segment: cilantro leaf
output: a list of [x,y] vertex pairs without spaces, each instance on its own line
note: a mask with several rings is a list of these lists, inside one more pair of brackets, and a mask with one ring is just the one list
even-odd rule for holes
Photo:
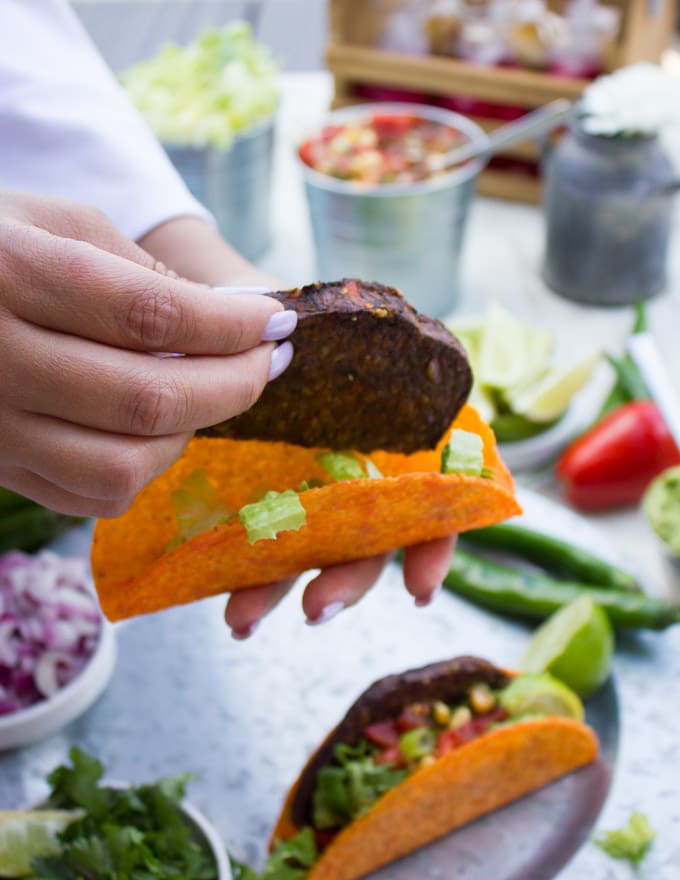
[[100,785],[104,769],[100,763],[75,747],[70,753],[72,765],[59,767],[47,778],[53,788],[48,802],[51,807],[83,808],[83,817],[69,824],[58,836],[61,852],[57,855],[35,859],[32,864],[33,880],[165,880],[217,880],[217,869],[212,852],[182,811],[181,805],[190,775],[163,778],[154,784],[120,789]]

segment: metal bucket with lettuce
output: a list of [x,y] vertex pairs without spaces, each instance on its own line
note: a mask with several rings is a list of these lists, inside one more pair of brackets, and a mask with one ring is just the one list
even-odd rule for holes
[[191,191],[214,215],[222,235],[249,260],[257,259],[266,251],[270,240],[270,203],[275,111],[278,105],[277,66],[266,49],[255,41],[248,24],[238,21],[224,28],[207,30],[185,48],[172,43],[163,47],[156,57],[139,63],[123,74],[122,81],[129,95],[163,144],[168,155]]

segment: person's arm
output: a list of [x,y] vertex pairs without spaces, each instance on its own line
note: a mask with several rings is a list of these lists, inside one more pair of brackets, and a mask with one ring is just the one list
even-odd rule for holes
[[192,197],[159,143],[97,51],[67,0],[2,0],[0,16],[0,127],[1,137],[0,188],[68,199],[95,206],[105,213],[122,234],[134,241],[173,217],[198,217],[212,223],[211,215]]
[[192,217],[179,217],[167,220],[140,238],[138,243],[144,250],[180,276],[193,281],[215,286],[263,286],[273,290],[292,286],[290,280],[285,283],[264,273],[245,259],[221,237],[211,224],[200,218]]

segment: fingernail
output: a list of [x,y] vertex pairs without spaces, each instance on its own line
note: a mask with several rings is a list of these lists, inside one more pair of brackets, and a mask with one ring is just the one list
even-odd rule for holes
[[323,608],[319,615],[313,618],[307,618],[306,623],[310,625],[317,625],[322,624],[330,620],[343,610],[345,606],[344,602],[340,600],[336,600]]
[[268,381],[272,381],[282,374],[289,365],[293,356],[293,347],[289,340],[276,347],[272,353]]
[[259,620],[251,623],[249,626],[241,628],[234,628],[230,631],[233,639],[242,641],[248,639],[255,631],[259,625]]
[[270,288],[253,286],[251,287],[214,287],[213,290],[218,293],[222,294],[231,295],[269,294],[273,292]]
[[298,322],[298,312],[289,309],[274,313],[268,320],[262,337],[262,341],[278,341],[284,339],[292,333]]
[[428,597],[418,598],[415,601],[415,605],[418,607],[424,607],[432,604],[440,592],[442,588],[442,584],[439,584],[432,592]]

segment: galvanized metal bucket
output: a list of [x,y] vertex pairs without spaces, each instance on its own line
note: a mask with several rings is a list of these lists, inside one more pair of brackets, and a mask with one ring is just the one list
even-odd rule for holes
[[[317,172],[299,160],[303,173],[316,251],[317,269],[322,280],[331,280],[343,277],[357,277],[398,287],[417,310],[434,317],[442,317],[454,309],[458,299],[460,255],[469,206],[476,178],[485,163],[481,159],[471,161],[437,178],[419,183],[378,185],[369,189],[359,183],[345,181]],[[472,140],[484,142],[487,136],[479,126],[459,114],[432,106],[396,103],[370,103],[345,108],[329,114],[328,124],[343,124],[376,112],[413,114],[452,126]]]
[[164,144],[165,150],[192,193],[215,217],[220,232],[246,259],[255,260],[262,256],[269,246],[271,238],[271,183],[274,137],[274,120],[270,119],[247,130],[236,137],[229,149],[219,149],[211,146],[199,147]]

